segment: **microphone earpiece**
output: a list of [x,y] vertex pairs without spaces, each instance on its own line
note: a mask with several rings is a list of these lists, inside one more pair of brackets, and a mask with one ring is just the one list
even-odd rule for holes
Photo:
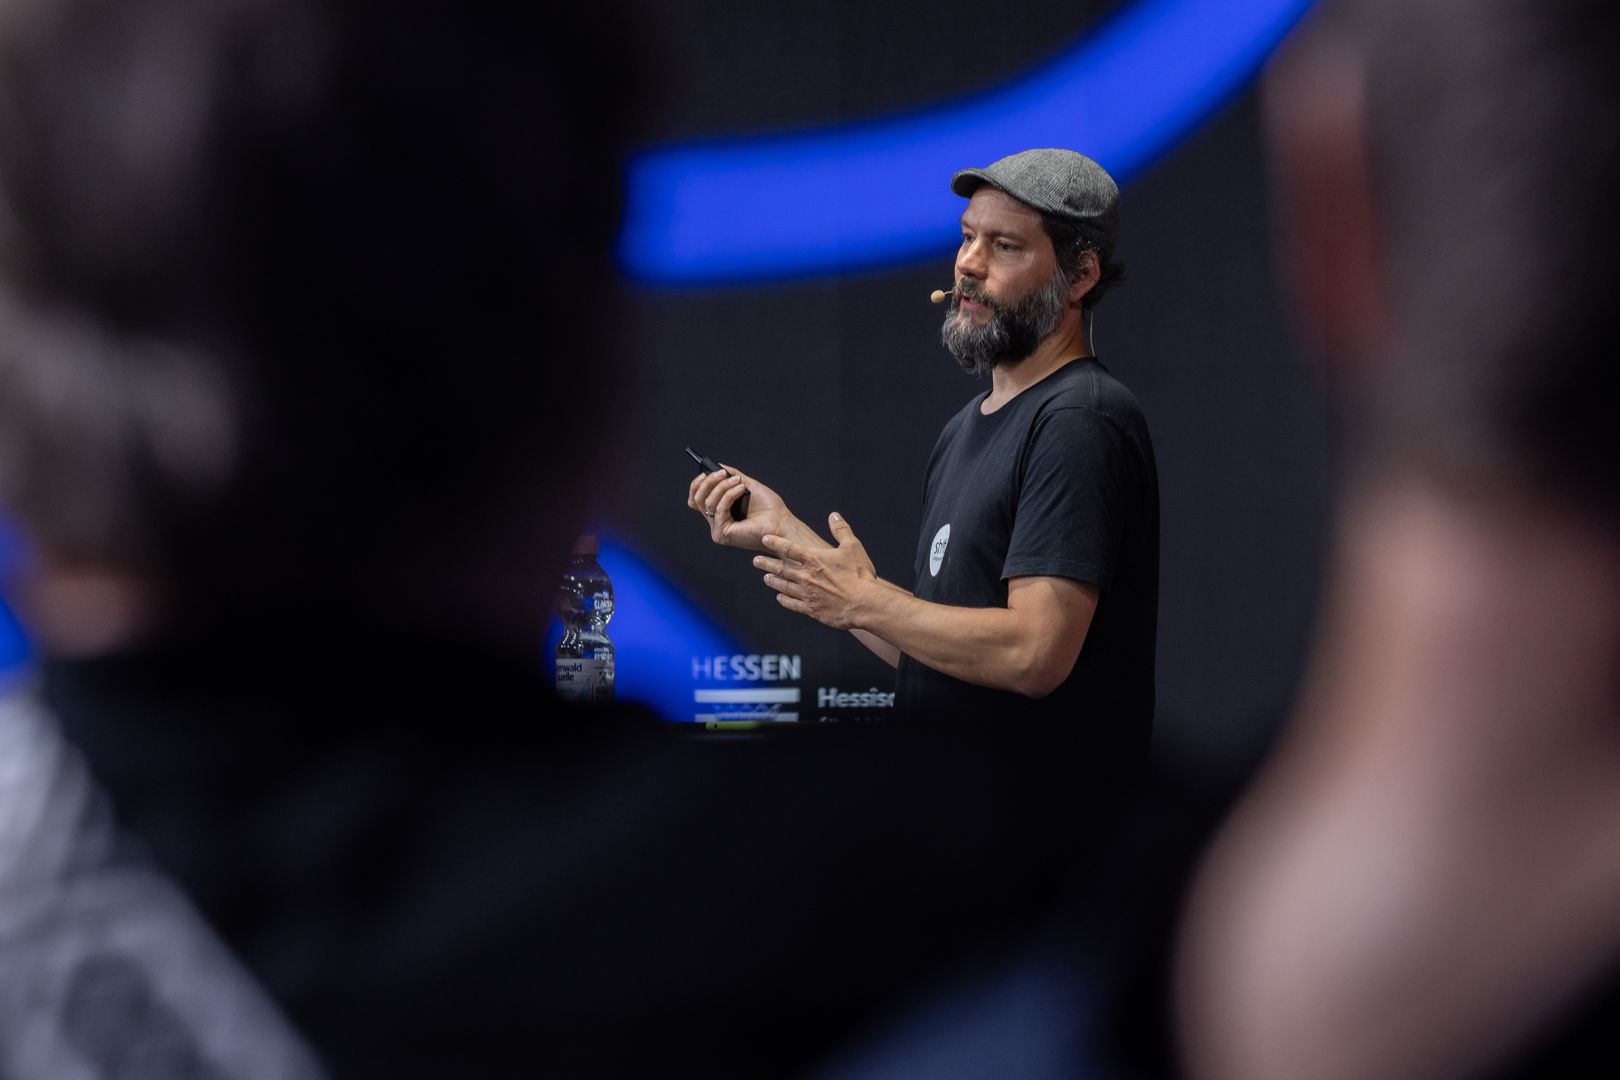
[[945,291],[936,289],[930,295],[931,302],[937,304],[945,300],[947,297],[955,294],[955,290]]

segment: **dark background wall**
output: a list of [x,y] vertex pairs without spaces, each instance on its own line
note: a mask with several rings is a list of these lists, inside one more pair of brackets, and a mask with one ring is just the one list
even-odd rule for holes
[[[1100,308],[1095,343],[1102,360],[1139,395],[1158,447],[1163,509],[1157,744],[1163,755],[1214,767],[1250,750],[1269,733],[1293,687],[1311,627],[1326,524],[1330,422],[1321,384],[1291,339],[1275,268],[1255,92],[1252,87],[1218,108],[1204,124],[1125,187],[1120,248],[1131,279]],[[951,281],[951,249],[916,263],[836,277],[713,288],[637,288],[628,339],[640,372],[619,417],[622,465],[598,498],[600,524],[733,633],[744,651],[802,655],[804,687],[888,688],[892,673],[848,637],[781,611],[742,554],[710,546],[701,520],[684,506],[687,444],[771,483],[805,521],[821,527],[833,508],[847,516],[886,577],[910,585],[924,464],[940,427],[982,384],[961,374],[936,339],[942,312],[926,295]],[[1011,10],[952,0],[781,6],[697,0],[648,28],[662,65],[649,73],[660,112],[648,118],[650,143],[774,131],[912,109],[994,86],[1067,46],[1123,4],[1034,1]],[[1108,102],[1075,102],[1076,109],[1108,108]],[[856,194],[829,189],[828,201]]]

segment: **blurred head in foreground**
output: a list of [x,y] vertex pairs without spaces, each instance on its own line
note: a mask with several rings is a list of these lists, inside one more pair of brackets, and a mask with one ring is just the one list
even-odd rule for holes
[[1341,0],[1324,5],[1272,69],[1267,96],[1270,145],[1301,320],[1352,397],[1368,466],[1424,474],[1447,485],[1549,494],[1612,522],[1620,505],[1620,430],[1608,419],[1620,382],[1611,355],[1620,324],[1609,278],[1620,221],[1613,194],[1620,179],[1620,80],[1613,66],[1620,18],[1602,3],[1446,0],[1416,5],[1387,0]]
[[1192,1074],[1210,1077],[1444,1077],[1470,1074],[1523,1048],[1620,954],[1620,846],[1611,824],[1620,808],[1620,531],[1620,377],[1613,359],[1620,312],[1607,290],[1620,231],[1620,9],[1594,0],[1344,0],[1324,6],[1270,73],[1266,94],[1270,145],[1301,318],[1346,394],[1356,446],[1316,655],[1290,730],[1262,779],[1212,850],[1184,927],[1180,996],[1184,1053]]
[[316,610],[333,623],[433,626],[514,646],[537,640],[551,600],[552,572],[587,507],[569,503],[589,488],[577,461],[557,462],[613,366],[611,248],[620,200],[619,160],[627,111],[624,71],[593,59],[624,45],[602,7],[362,0],[8,0],[0,10],[0,497],[34,546],[41,572],[23,598],[49,650],[94,651],[163,627],[297,620]]

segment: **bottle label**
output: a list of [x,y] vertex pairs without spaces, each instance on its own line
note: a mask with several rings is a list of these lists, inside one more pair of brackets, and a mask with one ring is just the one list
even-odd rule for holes
[[588,703],[603,703],[613,700],[614,661],[610,659],[587,659],[558,657],[555,666],[555,681],[558,694],[566,700]]

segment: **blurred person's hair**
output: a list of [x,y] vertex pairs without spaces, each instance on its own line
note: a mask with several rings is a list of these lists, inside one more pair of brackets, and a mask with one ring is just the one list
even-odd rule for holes
[[1603,0],[1341,0],[1320,12],[1328,36],[1341,24],[1361,43],[1354,49],[1368,68],[1365,86],[1371,164],[1398,354],[1392,379],[1380,380],[1374,446],[1394,461],[1416,464],[1471,486],[1483,481],[1556,494],[1620,522],[1620,374],[1615,361],[1620,315],[1610,278],[1620,240],[1620,6]]
[[[445,0],[10,0],[0,7],[0,497],[49,557],[121,570],[160,584],[190,609],[289,604],[322,590],[389,593],[462,550],[471,526],[497,530],[516,491],[561,520],[559,551],[573,523],[547,490],[561,469],[554,455],[594,416],[615,326],[612,254],[630,99],[625,21],[604,5],[534,5]],[[515,544],[527,542],[521,510],[507,518]]]

